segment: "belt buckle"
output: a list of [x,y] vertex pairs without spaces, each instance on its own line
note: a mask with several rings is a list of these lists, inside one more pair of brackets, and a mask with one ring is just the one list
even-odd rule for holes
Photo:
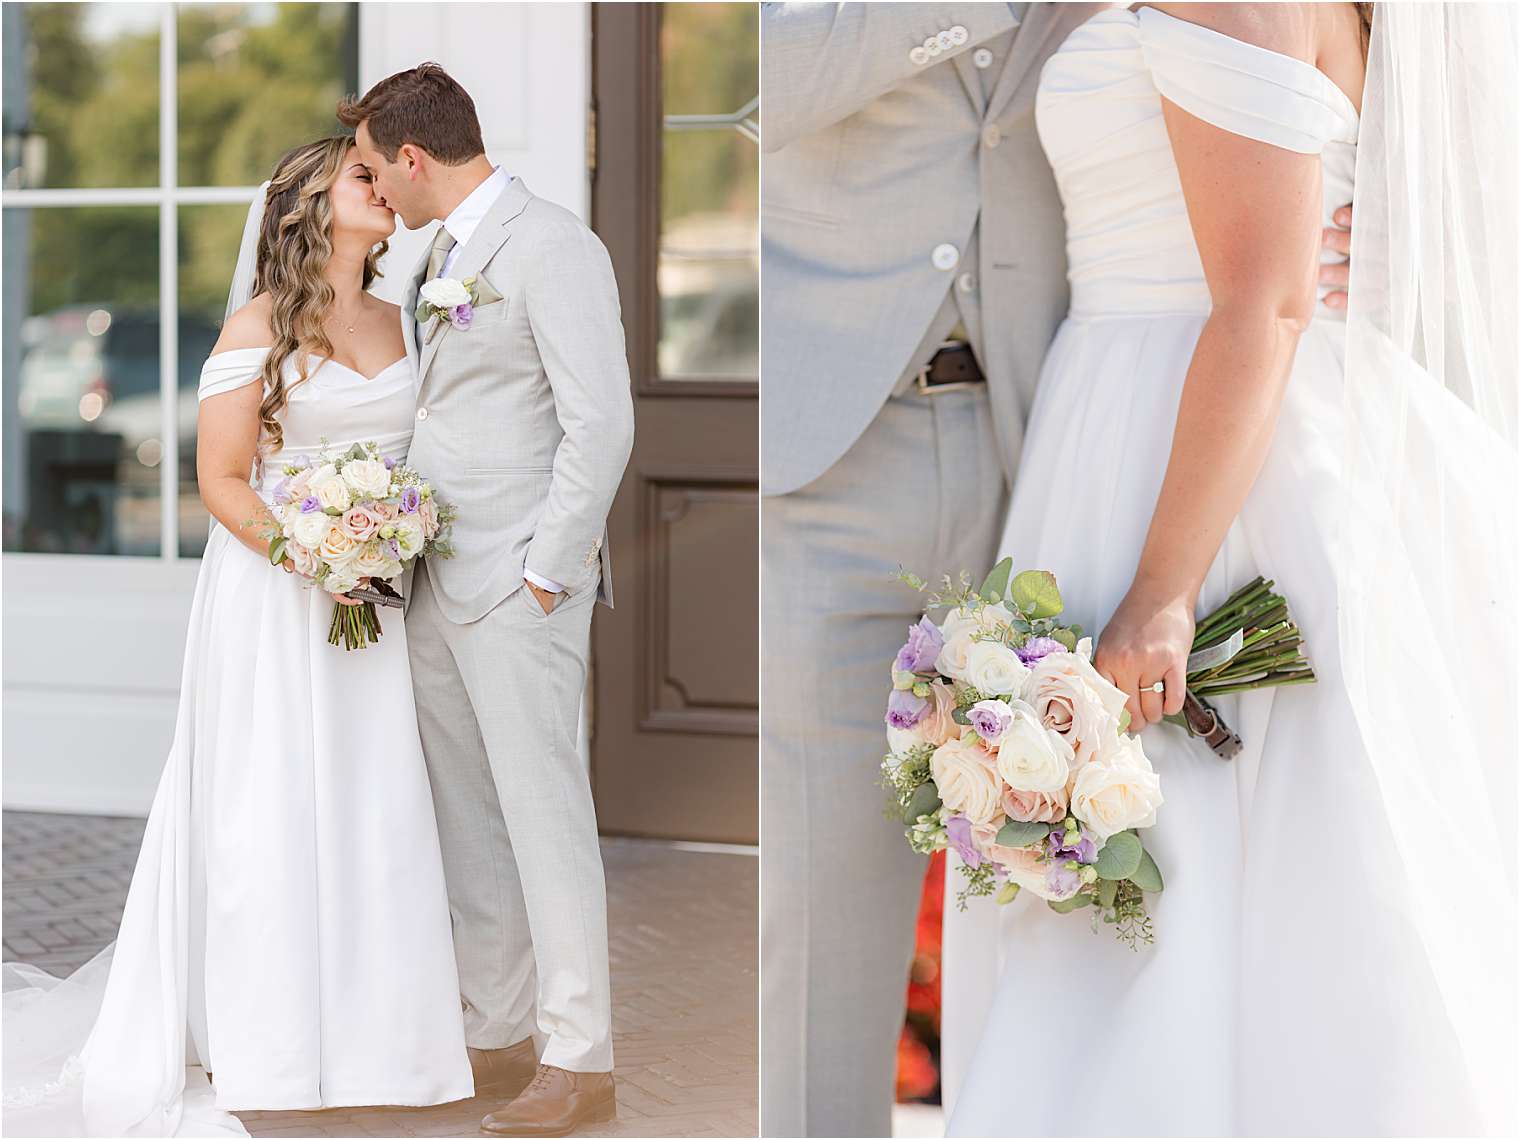
[[[934,385],[929,384],[928,380],[932,365],[933,357],[930,362],[921,367],[915,376],[914,387],[922,395],[933,395],[953,391],[973,389],[985,383],[985,381],[956,381]],[[946,349],[969,348],[969,342],[956,340],[946,340],[936,351],[935,355]]]

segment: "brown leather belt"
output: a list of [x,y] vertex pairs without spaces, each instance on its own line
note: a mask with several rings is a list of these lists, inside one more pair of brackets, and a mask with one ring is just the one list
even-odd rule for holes
[[926,365],[920,369],[915,378],[914,387],[919,393],[932,394],[968,388],[985,383],[985,378],[970,346],[961,342],[947,344],[938,350]]

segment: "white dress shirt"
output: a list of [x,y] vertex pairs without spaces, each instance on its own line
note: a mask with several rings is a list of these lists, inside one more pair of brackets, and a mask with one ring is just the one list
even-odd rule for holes
[[[462,250],[496,201],[512,180],[498,165],[443,221],[442,225],[456,243],[450,248],[440,269],[439,277],[449,276]],[[563,593],[564,586],[525,567],[523,574],[526,581],[550,593]]]

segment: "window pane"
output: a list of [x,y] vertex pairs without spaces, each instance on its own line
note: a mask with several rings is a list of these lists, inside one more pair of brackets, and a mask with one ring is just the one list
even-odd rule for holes
[[6,209],[4,210],[4,467],[4,550],[157,556],[160,542],[159,493],[160,433],[157,209],[152,207]]
[[181,185],[254,185],[268,177],[277,159],[294,145],[341,131],[334,114],[337,100],[358,87],[357,42],[357,3],[181,4],[178,10],[178,129],[179,181]]
[[84,188],[152,186],[158,184],[159,96],[159,6],[150,4],[70,3],[5,4],[4,10],[3,62],[4,176],[6,188]]
[[758,12],[752,4],[666,4],[661,11],[661,69],[666,125],[662,147],[659,279],[661,325],[658,365],[662,379],[756,380],[758,372],[758,147],[731,122],[693,123],[672,120],[672,116],[734,117],[751,103],[757,91]]
[[197,557],[203,553],[210,517],[200,500],[195,467],[195,444],[198,404],[196,393],[201,368],[218,337],[247,210],[245,205],[182,206],[179,211],[179,339],[180,389],[178,414],[179,480],[178,504],[179,526],[179,551],[182,556]]

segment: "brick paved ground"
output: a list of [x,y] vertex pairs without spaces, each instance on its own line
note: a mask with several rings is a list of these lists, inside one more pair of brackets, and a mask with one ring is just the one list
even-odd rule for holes
[[[754,1136],[757,1131],[757,860],[747,856],[686,851],[637,841],[609,839],[603,842],[608,884],[619,1119],[581,1133],[587,1136]],[[62,975],[79,966],[114,937],[144,824],[140,820],[4,812],[4,960],[26,960]],[[252,1135],[292,1137],[433,1137],[477,1135],[478,1120],[495,1104],[468,1100],[427,1110],[391,1108],[240,1114]]]

